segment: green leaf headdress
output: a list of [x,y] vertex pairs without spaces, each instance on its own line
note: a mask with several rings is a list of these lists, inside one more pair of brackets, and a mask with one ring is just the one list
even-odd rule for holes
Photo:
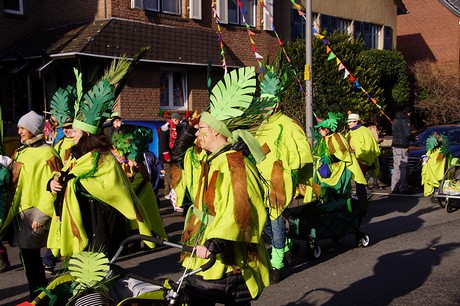
[[65,88],[59,88],[55,93],[50,103],[51,110],[51,114],[54,115],[59,126],[60,127],[68,126],[72,124],[74,116],[74,106],[77,99],[77,93],[75,88],[70,85]]
[[74,69],[77,80],[77,99],[74,106],[75,112],[75,119],[73,125],[75,127],[92,134],[97,134],[104,123],[111,115],[117,97],[124,85],[127,77],[132,70],[133,66],[137,64],[148,49],[144,47],[134,58],[132,61],[126,59],[124,55],[121,59],[114,59],[109,67],[104,73],[103,77],[83,96],[82,77],[78,70]]
[[321,127],[326,128],[327,128],[333,132],[333,133],[336,132],[338,126],[340,121],[342,121],[344,117],[343,116],[341,113],[335,113],[329,112],[328,114],[328,118],[323,120],[316,125],[315,128],[317,129]]
[[117,149],[118,153],[126,157],[127,159],[136,161],[137,162],[143,162],[143,154],[147,152],[149,148],[149,144],[153,139],[153,135],[152,130],[142,127],[137,127],[133,129],[124,129],[117,135],[113,138],[113,146]]
[[426,142],[426,146],[427,152],[430,152],[438,148],[440,148],[440,152],[445,155],[449,154],[448,144],[448,140],[446,136],[442,134],[440,135],[436,133],[434,133],[427,138]]
[[253,156],[257,162],[261,161],[264,157],[257,140],[247,131],[240,128],[247,128],[248,121],[246,112],[254,100],[256,89],[256,76],[254,67],[244,67],[232,71],[224,76],[224,79],[218,82],[211,91],[209,112],[204,112],[201,116],[201,120],[207,124],[212,128],[227,138],[227,141],[233,144],[240,138],[247,144]]

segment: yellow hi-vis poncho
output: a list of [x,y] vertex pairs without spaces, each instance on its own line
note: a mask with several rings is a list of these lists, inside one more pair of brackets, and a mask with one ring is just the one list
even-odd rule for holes
[[[266,205],[270,210],[270,218],[274,220],[279,217],[292,200],[297,183],[305,184],[307,188],[304,196],[311,199],[311,195],[313,158],[311,152],[311,147],[302,128],[290,118],[279,111],[265,120],[260,126],[256,134],[256,137],[266,156],[264,160],[257,164],[257,168],[269,185],[266,200]],[[310,175],[302,175],[304,181],[298,182],[299,172],[301,169]],[[304,167],[308,164],[310,171]]]
[[434,193],[434,188],[439,187],[440,183],[445,173],[446,167],[448,163],[448,157],[440,152],[442,148],[437,148],[426,153],[428,159],[422,168],[422,184],[424,187],[424,196],[427,197]]
[[360,163],[369,167],[368,171],[371,177],[376,178],[378,175],[380,169],[378,159],[380,155],[380,149],[376,140],[373,134],[368,128],[364,126],[360,126],[359,128],[350,130],[347,134],[346,138],[349,144],[357,159]]
[[[230,150],[221,154],[214,158],[208,163],[208,155],[198,154],[199,158],[189,150],[185,156],[184,163],[184,172],[191,167],[195,170],[185,174],[182,178],[183,182],[177,188],[186,187],[194,200],[194,204],[190,207],[186,219],[182,238],[183,242],[191,246],[202,245],[209,239],[214,238],[224,239],[231,242],[230,255],[227,259],[218,254],[217,260],[213,267],[206,271],[199,273],[205,280],[215,280],[223,278],[226,274],[236,270],[241,272],[253,298],[261,294],[263,288],[269,285],[269,269],[270,265],[268,255],[261,237],[266,218],[266,212],[263,200],[263,190],[256,167],[245,157],[241,153]],[[190,258],[187,253],[182,266],[195,270],[208,260],[196,257]],[[258,258],[250,256],[249,245],[257,252]]]
[[152,225],[145,207],[144,207],[135,194],[126,175],[123,171],[112,153],[108,152],[100,155],[99,159],[97,159],[98,153],[93,152],[89,152],[72,163],[68,162],[63,170],[75,175],[76,177],[68,181],[63,203],[61,219],[60,220],[54,215],[52,220],[47,244],[48,248],[52,249],[54,255],[68,256],[83,251],[88,245],[88,238],[83,226],[82,217],[79,204],[77,198],[77,179],[92,197],[113,207],[126,217],[130,222],[132,231],[138,229],[140,234],[151,236]]
[[71,156],[70,152],[70,148],[74,146],[74,142],[73,138],[65,137],[64,137],[58,141],[54,147],[58,154],[63,164],[65,165],[68,160]]

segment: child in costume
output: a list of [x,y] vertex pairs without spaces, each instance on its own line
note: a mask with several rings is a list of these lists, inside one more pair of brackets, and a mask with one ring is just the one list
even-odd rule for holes
[[51,234],[48,239],[48,247],[53,250],[54,255],[68,256],[87,249],[94,251],[102,251],[111,257],[130,230],[137,230],[142,234],[151,236],[152,222],[146,210],[135,194],[128,179],[111,151],[112,145],[105,135],[101,134],[101,125],[110,117],[117,93],[121,92],[122,86],[113,86],[121,83],[119,76],[124,74],[121,69],[126,68],[126,60],[122,59],[110,68],[98,82],[83,96],[82,78],[78,70],[74,69],[77,79],[75,107],[75,118],[73,122],[75,145],[71,148],[72,160],[58,173],[49,181],[49,190],[57,195],[56,211],[51,224]]
[[12,182],[13,198],[7,200],[8,212],[0,232],[0,238],[10,224],[14,227],[14,241],[19,246],[22,260],[29,285],[29,289],[31,300],[37,295],[36,289],[46,286],[47,281],[40,253],[40,249],[46,245],[51,217],[54,211],[54,197],[46,191],[47,181],[54,171],[59,171],[62,165],[55,150],[45,143],[43,134],[44,118],[33,111],[19,118],[18,127],[18,133],[21,138],[22,146],[16,150],[12,157],[13,161],[10,165],[13,175]]
[[256,89],[255,68],[247,67],[232,71],[212,89],[210,111],[202,113],[198,126],[186,125],[190,133],[181,135],[193,135],[193,128],[202,151],[191,148],[176,156],[184,156],[182,176],[178,187],[178,194],[183,194],[181,189],[186,188],[193,200],[193,204],[188,211],[181,240],[186,245],[196,246],[196,257],[191,257],[186,252],[182,257],[184,268],[193,269],[203,265],[211,252],[218,254],[216,264],[208,270],[188,278],[184,289],[189,297],[188,305],[212,305],[216,303],[231,305],[248,305],[262,293],[263,288],[269,285],[269,276],[270,262],[261,236],[266,217],[266,212],[263,200],[263,187],[255,163],[259,162],[265,157],[257,141],[248,131],[239,129],[244,122],[253,124],[254,120],[244,120],[244,114],[249,108]]
[[435,189],[439,188],[440,182],[443,178],[445,172],[450,163],[452,156],[448,149],[447,137],[435,133],[427,138],[426,143],[426,147],[427,151],[426,156],[423,156],[422,177],[422,184],[424,187],[424,196],[427,197],[434,193]]
[[344,136],[340,133],[337,130],[341,116],[329,112],[329,118],[321,121],[315,126],[319,131],[321,137],[317,142],[314,147],[313,153],[315,157],[314,183],[313,188],[316,198],[324,203],[335,203],[339,208],[347,205],[349,210],[351,210],[351,201],[352,189],[351,182],[352,178],[357,184],[366,184],[366,180],[361,170],[357,160]]
[[143,204],[152,221],[152,228],[153,232],[163,239],[167,239],[168,237],[165,231],[158,207],[152,183],[150,180],[146,165],[144,163],[145,159],[145,155],[148,151],[148,146],[153,138],[153,134],[151,130],[143,127],[139,127],[131,129],[125,127],[117,136],[112,139],[114,150],[114,154],[117,158],[131,183],[132,187],[139,199]]

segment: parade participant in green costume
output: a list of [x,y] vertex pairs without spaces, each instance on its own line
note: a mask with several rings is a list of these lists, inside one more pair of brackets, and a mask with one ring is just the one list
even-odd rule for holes
[[112,139],[114,148],[113,153],[121,165],[130,181],[133,189],[146,210],[150,217],[153,232],[163,239],[167,239],[168,237],[165,231],[158,207],[153,187],[149,179],[149,175],[144,162],[144,154],[149,150],[149,144],[153,138],[153,132],[148,128],[138,127],[133,129],[125,128],[121,132],[116,134]]
[[353,178],[357,184],[366,184],[366,180],[359,166],[357,159],[352,153],[347,141],[341,133],[337,132],[337,128],[341,117],[336,114],[329,113],[329,118],[321,121],[315,126],[321,135],[321,139],[315,144],[313,152],[315,159],[314,184],[313,188],[317,199],[325,203],[337,201],[337,205],[342,205],[346,203],[351,210],[350,198],[352,193],[351,180]]
[[[256,87],[254,68],[247,67],[232,71],[212,89],[210,111],[202,114],[195,134],[203,151],[197,153],[192,148],[185,154],[184,169],[191,169],[191,172],[183,171],[183,184],[178,186],[185,186],[193,199],[193,204],[188,212],[181,240],[188,245],[196,246],[196,257],[190,257],[190,254],[182,254],[183,266],[189,269],[193,269],[203,265],[211,252],[218,254],[216,264],[208,270],[188,278],[185,289],[190,298],[189,305],[212,305],[219,302],[228,305],[249,305],[250,301],[258,297],[269,283],[269,272],[270,264],[261,236],[266,218],[266,213],[263,201],[263,189],[255,163],[265,158],[256,140],[248,131],[239,129],[244,113],[252,102]],[[253,122],[247,119],[246,123]]]
[[[348,142],[352,151],[355,156],[364,175],[368,173],[371,177],[376,178],[380,170],[378,159],[380,155],[380,149],[375,138],[369,129],[361,124],[361,120],[359,115],[350,113],[348,117],[348,125],[350,129],[346,136]],[[367,191],[366,193],[367,181],[365,185],[357,183],[356,186],[356,195],[360,201],[367,201]]]
[[54,211],[54,197],[46,190],[47,182],[54,171],[59,171],[61,167],[60,161],[55,150],[44,142],[44,136],[42,132],[45,118],[32,111],[20,118],[18,125],[18,133],[21,138],[21,147],[17,149],[13,155],[13,161],[10,165],[13,175],[12,183],[13,197],[9,207],[8,213],[3,225],[0,229],[0,238],[10,223],[14,226],[14,240],[20,248],[22,260],[28,281],[31,300],[37,295],[36,289],[46,286],[47,282],[40,254],[40,248],[45,247],[51,217]]
[[[267,113],[268,117],[263,121],[256,133],[256,137],[267,157],[256,166],[268,184],[268,195],[265,199],[269,217],[265,231],[271,238],[272,247],[271,254],[271,263],[273,269],[270,274],[270,283],[278,283],[281,279],[281,270],[284,266],[285,252],[288,262],[291,256],[290,251],[293,242],[286,236],[286,225],[282,214],[293,199],[296,186],[298,182],[299,171],[309,163],[311,178],[313,161],[310,145],[305,134],[300,125],[283,113],[280,108],[279,94],[282,89],[279,78],[270,70],[261,82],[261,98],[272,100],[271,112]],[[306,198],[310,197],[307,192]]]
[[427,151],[426,156],[423,157],[422,176],[422,184],[424,187],[424,196],[427,197],[433,194],[435,188],[438,188],[452,157],[448,149],[447,138],[443,135],[435,134],[428,137],[426,141],[426,147]]
[[53,218],[48,241],[48,247],[52,249],[55,255],[68,256],[89,248],[94,251],[103,251],[110,257],[116,250],[121,242],[128,234],[128,230],[137,230],[142,234],[151,236],[152,223],[144,207],[135,194],[125,174],[111,152],[111,143],[100,131],[101,126],[111,114],[116,97],[116,93],[121,91],[121,86],[114,87],[120,80],[119,76],[125,74],[117,72],[122,69],[128,70],[130,65],[121,65],[121,61],[112,66],[92,89],[83,95],[81,74],[75,69],[77,80],[77,97],[75,103],[75,118],[73,122],[75,144],[71,149],[73,160],[66,165],[61,172],[54,176],[49,185],[51,192],[59,194],[63,199],[56,204],[56,214]]

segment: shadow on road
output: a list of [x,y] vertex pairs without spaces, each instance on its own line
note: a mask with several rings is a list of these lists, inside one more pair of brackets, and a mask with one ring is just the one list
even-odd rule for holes
[[[360,280],[349,285],[346,289],[334,293],[329,301],[323,304],[328,306],[341,305],[389,305],[395,299],[407,295],[412,291],[422,286],[431,274],[433,267],[439,265],[443,257],[453,250],[459,247],[460,243],[449,243],[451,244],[438,245],[434,248],[429,246],[423,249],[412,249],[404,250],[383,255],[378,258],[378,262],[374,268],[374,275]],[[330,291],[328,288],[319,288],[315,290],[321,290]],[[436,241],[431,243],[435,245]]]

